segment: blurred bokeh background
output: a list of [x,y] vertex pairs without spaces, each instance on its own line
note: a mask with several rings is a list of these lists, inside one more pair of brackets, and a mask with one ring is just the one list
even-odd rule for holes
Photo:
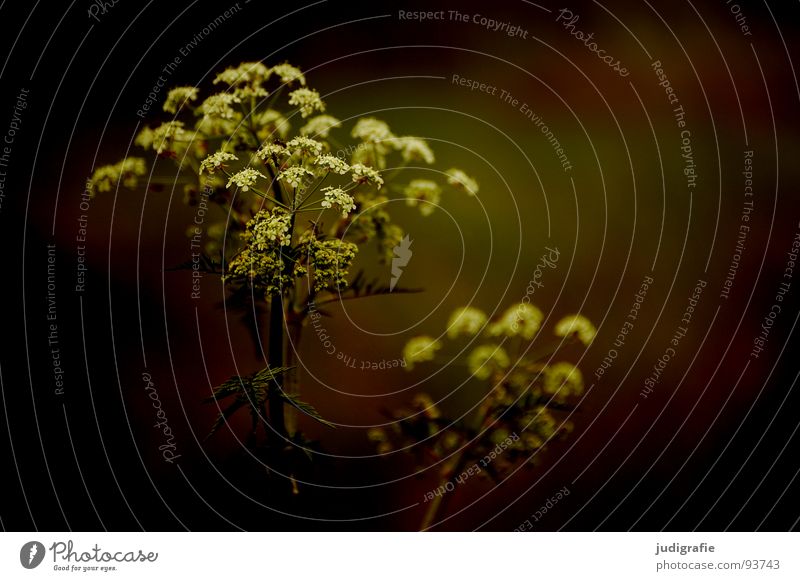
[[[446,530],[513,530],[566,486],[571,493],[534,526],[536,530],[790,528],[796,523],[796,357],[797,283],[784,275],[800,217],[797,156],[797,8],[785,2],[742,3],[737,14],[724,2],[540,2],[320,2],[304,5],[250,0],[188,51],[167,84],[210,87],[215,72],[244,60],[298,65],[347,128],[360,116],[378,116],[399,132],[429,139],[441,168],[462,167],[482,185],[477,198],[449,193],[429,218],[398,202],[391,212],[414,239],[414,255],[401,284],[425,289],[419,294],[380,297],[338,305],[324,324],[339,350],[361,360],[395,359],[411,335],[440,333],[453,309],[468,303],[495,314],[520,301],[545,248],[559,248],[560,258],[532,299],[547,315],[546,330],[565,313],[583,312],[600,330],[591,348],[571,352],[592,388],[573,417],[574,434],[549,448],[537,467],[521,469],[501,484],[477,480],[459,488],[450,501]],[[483,387],[454,365],[431,378],[429,368],[366,371],[343,366],[308,333],[300,343],[303,394],[337,429],[301,420],[304,431],[325,444],[309,485],[290,503],[272,499],[264,473],[229,429],[201,444],[216,411],[200,402],[214,384],[260,367],[243,324],[223,309],[220,280],[204,278],[201,301],[190,301],[191,274],[166,270],[190,258],[185,232],[196,211],[183,205],[181,191],[115,192],[92,200],[88,225],[86,291],[74,293],[80,195],[92,168],[124,157],[141,122],[136,113],[164,67],[233,3],[194,2],[119,3],[93,21],[84,8],[39,6],[5,17],[2,124],[9,120],[21,87],[31,91],[11,157],[0,219],[6,243],[3,380],[7,492],[1,517],[6,528],[85,529],[416,529],[422,514],[421,497],[438,483],[432,470],[415,475],[413,461],[398,454],[377,457],[365,429],[387,421],[385,413],[424,389],[452,414],[473,406]],[[54,395],[47,297],[47,244],[56,244],[58,332],[66,385],[64,395]],[[180,462],[164,463],[141,375],[149,371],[177,436]],[[707,282],[690,324],[652,394],[641,397],[645,381],[667,349],[699,279]],[[613,345],[645,277],[654,278],[639,315],[611,367],[599,378],[594,374]],[[630,71],[623,78],[569,31],[583,31]],[[659,61],[686,115],[682,129],[652,64]],[[759,357],[750,356],[763,321],[775,303],[782,307]],[[721,297],[743,223],[749,226],[729,296]],[[547,136],[524,112],[523,103],[544,121],[570,161],[566,171]],[[473,22],[475,14],[518,26],[526,32],[513,37]],[[697,179],[688,188],[681,130],[687,130]],[[444,11],[445,19],[423,22],[401,19],[398,11]],[[494,95],[455,84],[454,75],[498,88]],[[753,196],[745,198],[745,152],[752,152]],[[369,273],[388,283],[390,272],[373,265]],[[792,283],[782,302],[775,301],[781,282]],[[562,7],[580,18],[566,29]],[[748,222],[741,222],[745,200],[754,202]],[[468,23],[449,18],[452,10],[468,15]],[[156,111],[143,122],[164,120]]]

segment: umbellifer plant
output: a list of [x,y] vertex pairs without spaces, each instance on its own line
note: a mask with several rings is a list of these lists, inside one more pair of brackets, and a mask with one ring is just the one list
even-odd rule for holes
[[[389,186],[401,192],[409,206],[417,206],[423,216],[432,213],[446,186],[465,195],[476,195],[477,183],[458,168],[443,172],[445,187],[429,179],[415,179],[404,185],[395,183],[402,167],[436,162],[433,152],[422,138],[396,135],[385,122],[371,117],[357,119],[350,131],[353,142],[346,147],[333,136],[342,129],[342,121],[325,113],[326,106],[318,92],[307,87],[304,73],[287,62],[270,67],[256,61],[222,71],[212,82],[217,92],[201,100],[199,87],[185,86],[170,89],[162,108],[172,118],[155,127],[145,127],[136,137],[134,144],[151,153],[151,162],[175,164],[179,172],[167,181],[182,188],[185,203],[217,206],[219,221],[204,229],[204,255],[193,266],[220,275],[228,289],[228,307],[241,308],[260,354],[265,355],[266,367],[246,376],[233,376],[215,389],[209,400],[222,406],[212,434],[239,410],[248,410],[252,420],[247,444],[266,453],[271,466],[291,477],[297,450],[307,446],[289,410],[297,410],[331,426],[311,406],[300,399],[294,362],[302,328],[310,313],[331,302],[388,293],[386,285],[368,280],[362,271],[352,276],[349,272],[360,245],[377,244],[384,262],[390,259],[403,237],[403,229],[392,222],[387,206]],[[106,192],[125,186],[133,189],[148,172],[148,159],[129,156],[117,164],[97,168],[90,181],[94,192]],[[266,334],[261,327],[261,313],[267,312]],[[266,335],[266,350],[261,350],[261,337]],[[150,171],[149,186],[158,181]],[[407,289],[393,288],[395,294]]]
[[[410,292],[368,279],[363,271],[351,273],[355,256],[363,245],[376,244],[384,265],[402,245],[404,230],[394,222],[386,207],[390,195],[399,195],[423,216],[432,214],[447,189],[469,196],[477,195],[478,183],[464,171],[453,168],[441,173],[444,183],[418,178],[398,184],[403,167],[435,164],[435,155],[424,139],[396,135],[385,122],[368,116],[353,122],[348,139],[336,140],[344,123],[327,113],[321,94],[307,87],[304,73],[287,62],[270,67],[258,62],[247,62],[221,72],[213,80],[214,93],[201,100],[199,86],[173,87],[164,100],[163,111],[171,117],[157,126],[141,129],[134,142],[151,157],[128,157],[116,164],[97,168],[90,181],[94,193],[136,187],[145,174],[150,186],[161,180],[152,171],[165,162],[178,168],[166,182],[182,191],[184,202],[217,207],[218,220],[201,231],[192,227],[189,235],[203,237],[203,255],[184,266],[220,276],[226,288],[226,307],[240,310],[265,367],[245,376],[233,376],[214,389],[207,401],[219,407],[219,415],[208,435],[214,434],[235,412],[248,411],[251,421],[245,441],[297,494],[296,473],[311,445],[297,428],[294,413],[303,413],[333,428],[301,395],[295,362],[302,329],[311,315],[317,316],[324,304],[381,294]],[[574,385],[580,373],[521,359],[513,367],[502,346],[482,346],[472,353],[469,364],[476,378],[495,384],[478,413],[477,424],[445,423],[423,393],[414,400],[420,412],[398,420],[401,433],[416,435],[437,459],[450,454],[441,475],[447,477],[485,447],[534,413],[541,415],[554,407],[543,400],[561,376],[563,386]],[[424,337],[413,339],[404,354],[410,365],[428,358],[426,350],[438,349],[438,342]],[[521,322],[528,327],[518,336],[530,340],[530,313],[523,309],[488,327],[489,331]],[[465,322],[478,311],[467,309],[451,322],[449,333],[454,337],[463,332]],[[523,403],[513,397],[529,378],[550,386],[543,391],[531,388]],[[527,451],[538,446],[539,441],[532,430],[520,437]],[[369,435],[387,450],[390,437],[375,430]],[[439,505],[425,515],[424,527],[434,521]],[[490,440],[472,437],[482,429]],[[519,419],[509,411],[522,405]],[[537,429],[551,420],[539,419]]]
[[[438,484],[424,495],[422,503],[426,508],[420,529],[425,530],[437,524],[447,500],[456,493],[456,489],[474,476],[498,481],[521,464],[537,464],[548,444],[569,434],[573,426],[569,419],[584,391],[583,378],[579,368],[561,357],[575,345],[589,346],[597,332],[591,322],[581,315],[571,315],[558,320],[549,339],[540,332],[544,314],[529,302],[522,302],[509,308],[493,321],[475,307],[463,307],[453,312],[444,333],[451,342],[470,341],[471,348],[463,363],[470,379],[483,383],[483,396],[468,412],[457,417],[448,417],[427,393],[418,393],[409,408],[396,411],[390,431],[380,428],[370,430],[369,436],[376,444],[379,452],[386,453],[396,449],[412,452],[420,459],[420,470],[433,464],[438,475]],[[439,351],[445,347],[441,339],[424,335],[410,338],[403,351],[410,370],[415,364],[442,361]],[[447,364],[458,366],[461,361],[456,353],[446,357]],[[464,345],[458,345],[459,352],[464,351]]]

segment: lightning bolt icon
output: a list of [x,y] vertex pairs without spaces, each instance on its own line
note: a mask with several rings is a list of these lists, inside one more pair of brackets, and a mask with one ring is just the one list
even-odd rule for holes
[[413,254],[410,247],[413,242],[414,241],[409,239],[409,235],[405,235],[401,240],[399,244],[393,248],[394,258],[393,257],[391,267],[392,277],[390,281],[390,291],[393,291],[399,279],[403,272],[403,268],[408,264]]

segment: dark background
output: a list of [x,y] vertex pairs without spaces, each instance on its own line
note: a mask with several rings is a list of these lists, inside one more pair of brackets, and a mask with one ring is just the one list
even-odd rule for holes
[[[480,180],[483,209],[454,199],[445,204],[469,239],[463,248],[444,214],[416,229],[418,265],[407,272],[409,286],[426,286],[421,298],[387,297],[353,307],[348,315],[390,331],[429,312],[456,278],[456,287],[419,333],[443,327],[450,310],[470,300],[490,312],[518,302],[544,245],[557,244],[566,259],[536,302],[553,318],[579,310],[597,322],[601,333],[587,353],[575,353],[588,379],[603,360],[658,249],[653,286],[629,342],[611,372],[598,383],[576,413],[574,435],[549,449],[538,468],[521,470],[499,486],[479,480],[457,490],[449,507],[448,530],[513,530],[566,485],[571,494],[536,524],[536,530],[787,530],[797,526],[797,507],[797,290],[794,282],[761,358],[749,360],[751,345],[772,302],[799,221],[796,110],[800,97],[790,59],[797,60],[797,10],[787,2],[741,2],[754,36],[743,38],[724,2],[655,3],[624,2],[606,5],[665,66],[691,122],[694,150],[701,178],[689,210],[675,125],[645,53],[623,26],[596,3],[571,3],[585,29],[632,71],[624,81],[601,64],[545,12],[523,2],[383,3],[322,2],[267,25],[302,6],[251,0],[185,57],[169,83],[209,86],[212,73],[243,60],[288,61],[302,68],[338,118],[376,113],[404,132],[431,138],[443,167],[464,166]],[[31,91],[13,151],[0,218],[4,247],[1,371],[0,458],[4,472],[0,518],[6,530],[228,530],[414,530],[423,507],[409,508],[437,483],[433,473],[410,476],[414,465],[402,457],[375,458],[364,428],[382,420],[381,410],[409,398],[401,390],[423,374],[341,372],[309,339],[301,351],[309,369],[356,397],[308,385],[304,392],[325,417],[342,424],[334,437],[313,423],[303,427],[332,454],[315,461],[312,485],[290,501],[271,493],[265,476],[228,431],[198,445],[215,414],[199,400],[234,371],[250,372],[259,366],[240,324],[219,309],[220,286],[207,279],[196,322],[188,275],[162,270],[188,259],[184,230],[192,215],[170,191],[99,196],[90,208],[87,292],[73,293],[78,199],[91,168],[123,157],[139,120],[136,114],[162,69],[195,34],[232,4],[221,2],[152,2],[144,6],[122,0],[95,23],[86,16],[89,3],[0,8],[4,60],[0,130],[5,130],[21,86]],[[520,114],[496,99],[452,86],[452,74],[492,81],[533,104],[564,143],[574,166],[575,194],[547,144]],[[742,199],[742,151],[755,151],[756,206],[744,254],[729,300],[718,299],[735,244]],[[642,401],[638,391],[672,334],[696,280],[703,277],[709,282],[690,330],[652,397]],[[517,22],[540,41],[513,39],[471,24],[400,22],[396,11],[442,8]],[[55,395],[47,343],[46,246],[56,243],[58,324],[66,381],[65,395]],[[145,369],[153,376],[183,455],[175,466],[162,462],[141,377]],[[338,341],[363,358],[397,357],[408,335],[367,342],[340,312],[328,324]],[[442,404],[459,410],[475,399],[475,385]],[[456,375],[424,388],[442,398]],[[442,75],[446,80],[395,77]],[[515,144],[533,160],[535,174]],[[456,273],[463,252],[468,268]]]

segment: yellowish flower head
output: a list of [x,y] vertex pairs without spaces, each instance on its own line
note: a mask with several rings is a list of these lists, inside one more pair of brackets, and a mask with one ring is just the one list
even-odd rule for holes
[[416,362],[417,363],[433,360],[437,351],[441,348],[441,343],[437,340],[429,336],[418,336],[412,338],[408,341],[403,349],[403,357],[406,363],[406,369],[411,370]]
[[432,164],[436,161],[434,154],[427,142],[420,138],[411,136],[397,137],[392,141],[395,148],[399,150],[404,161],[408,163],[415,162],[423,162],[427,164]]
[[351,165],[352,178],[353,182],[363,184],[367,183],[376,185],[379,190],[385,182],[380,175],[379,172],[369,167],[359,163],[356,163]]
[[303,118],[306,118],[316,111],[324,112],[326,107],[319,94],[316,90],[305,88],[300,88],[289,94],[289,104],[298,107]]
[[351,136],[364,142],[377,143],[382,143],[386,146],[390,145],[389,141],[395,139],[395,137],[386,123],[373,117],[368,117],[359,119],[351,131]]
[[470,354],[467,359],[467,366],[472,375],[478,379],[485,380],[489,378],[493,373],[502,371],[508,368],[510,364],[510,358],[504,349],[498,345],[494,344],[486,344],[475,348]]
[[287,63],[283,63],[275,66],[272,69],[272,73],[276,74],[280,79],[282,83],[291,84],[297,81],[300,85],[305,86],[306,80],[300,69]]
[[415,179],[410,182],[404,190],[407,205],[413,207],[419,206],[420,212],[423,216],[431,215],[440,202],[441,196],[441,189],[438,184],[430,180],[422,179]]
[[456,310],[452,313],[448,323],[447,333],[449,338],[453,339],[461,335],[473,336],[480,333],[487,321],[487,318],[483,311],[473,307],[463,307]]
[[165,101],[163,105],[163,110],[169,113],[176,114],[180,109],[191,101],[195,101],[198,96],[198,88],[187,86],[172,88],[168,93]]
[[340,188],[330,186],[323,189],[322,191],[324,199],[320,204],[325,208],[336,208],[340,211],[343,218],[356,208],[353,197]]
[[584,345],[588,346],[593,340],[596,334],[596,329],[592,323],[586,317],[576,314],[562,318],[556,325],[554,331],[556,336],[563,337],[569,337],[574,334]]
[[499,320],[489,326],[488,331],[489,335],[494,336],[521,337],[526,340],[531,340],[538,332],[544,317],[543,313],[536,307],[528,303],[521,303],[507,309],[503,314]]
[[448,183],[453,186],[462,190],[471,195],[477,195],[479,188],[477,181],[469,176],[462,170],[455,168],[451,168],[446,173],[448,176]]
[[218,169],[225,166],[225,162],[238,160],[238,157],[230,153],[223,151],[218,151],[213,154],[208,156],[201,162],[198,174],[202,174],[204,170],[209,174],[213,174]]
[[567,362],[559,362],[545,368],[543,378],[543,391],[549,395],[554,395],[560,399],[565,399],[571,396],[576,396],[583,393],[584,386],[583,377],[579,369],[573,365]]
[[96,192],[104,192],[111,191],[116,188],[118,184],[128,188],[134,188],[138,183],[138,177],[146,174],[146,164],[143,158],[132,157],[124,159],[116,164],[99,167],[94,173],[90,181],[91,187],[90,191],[92,195]]
[[299,129],[301,134],[317,138],[326,138],[329,136],[330,130],[341,126],[341,122],[336,118],[330,115],[319,115],[309,119],[307,123]]
[[234,184],[241,188],[244,191],[248,191],[251,186],[256,183],[258,177],[266,179],[266,176],[251,168],[245,168],[230,177],[226,187],[230,188]]

